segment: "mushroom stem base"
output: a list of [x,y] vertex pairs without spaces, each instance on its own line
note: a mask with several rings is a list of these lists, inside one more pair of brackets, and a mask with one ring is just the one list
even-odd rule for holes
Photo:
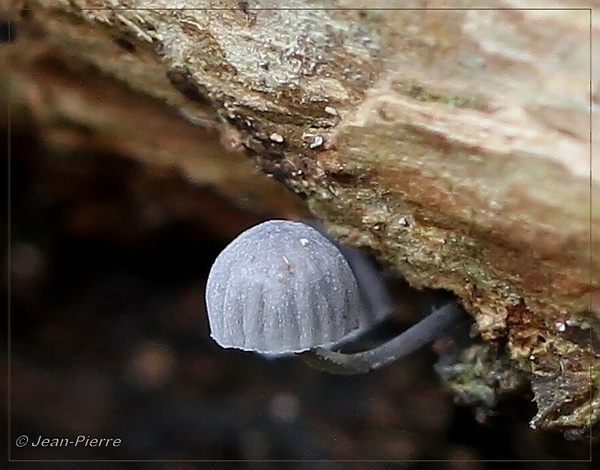
[[369,350],[361,352],[348,354],[323,348],[316,348],[302,355],[306,361],[315,368],[336,374],[348,375],[363,374],[386,365],[412,353],[434,340],[442,334],[461,317],[464,312],[453,301],[438,309],[407,330],[391,340]]

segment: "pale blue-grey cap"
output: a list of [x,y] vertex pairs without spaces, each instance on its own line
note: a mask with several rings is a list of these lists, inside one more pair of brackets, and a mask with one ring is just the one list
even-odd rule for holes
[[271,220],[248,229],[231,242],[217,258],[211,269],[206,286],[206,302],[211,336],[220,346],[270,354],[300,353],[318,346],[327,346],[335,343],[359,327],[362,306],[357,281],[346,259],[335,245],[318,231],[303,223],[281,220]]

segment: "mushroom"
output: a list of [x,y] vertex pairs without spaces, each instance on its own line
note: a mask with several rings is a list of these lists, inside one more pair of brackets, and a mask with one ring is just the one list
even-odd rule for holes
[[385,292],[383,280],[374,275],[375,271],[358,275],[353,270],[368,270],[369,263],[357,257],[349,264],[350,252],[345,255],[332,240],[314,228],[304,223],[282,220],[271,220],[248,229],[232,241],[216,259],[209,274],[206,289],[206,303],[211,336],[220,346],[274,355],[309,352],[307,357],[312,364],[334,373],[350,374],[363,373],[378,368],[409,354],[435,339],[455,322],[462,310],[455,304],[450,303],[437,310],[398,336],[370,350],[349,354],[334,350],[344,341],[366,331],[384,315],[366,312],[375,306],[388,314],[389,296],[379,304],[364,292]]
[[272,354],[295,353],[334,343],[358,328],[362,308],[356,279],[348,263],[336,246],[313,228],[303,223],[280,220],[271,220],[248,229],[231,242],[216,259],[211,269],[206,286],[206,304],[212,338],[223,347]]

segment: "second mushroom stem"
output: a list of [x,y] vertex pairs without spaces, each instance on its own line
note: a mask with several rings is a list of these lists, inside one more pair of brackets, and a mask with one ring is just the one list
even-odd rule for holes
[[459,319],[463,313],[461,308],[455,303],[451,302],[438,309],[404,332],[379,346],[367,351],[355,353],[343,353],[323,348],[316,348],[311,351],[321,367],[331,372],[342,374],[361,374],[383,366],[401,358],[417,350],[437,338]]

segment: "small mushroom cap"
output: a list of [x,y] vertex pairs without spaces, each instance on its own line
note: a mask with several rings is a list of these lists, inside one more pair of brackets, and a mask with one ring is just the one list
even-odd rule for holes
[[304,223],[281,220],[271,220],[248,229],[231,242],[217,258],[209,274],[206,289],[206,304],[212,337],[220,346],[270,354],[281,354],[305,351],[315,347],[333,344],[359,327],[361,304],[357,281],[348,263],[337,247],[317,231]]

